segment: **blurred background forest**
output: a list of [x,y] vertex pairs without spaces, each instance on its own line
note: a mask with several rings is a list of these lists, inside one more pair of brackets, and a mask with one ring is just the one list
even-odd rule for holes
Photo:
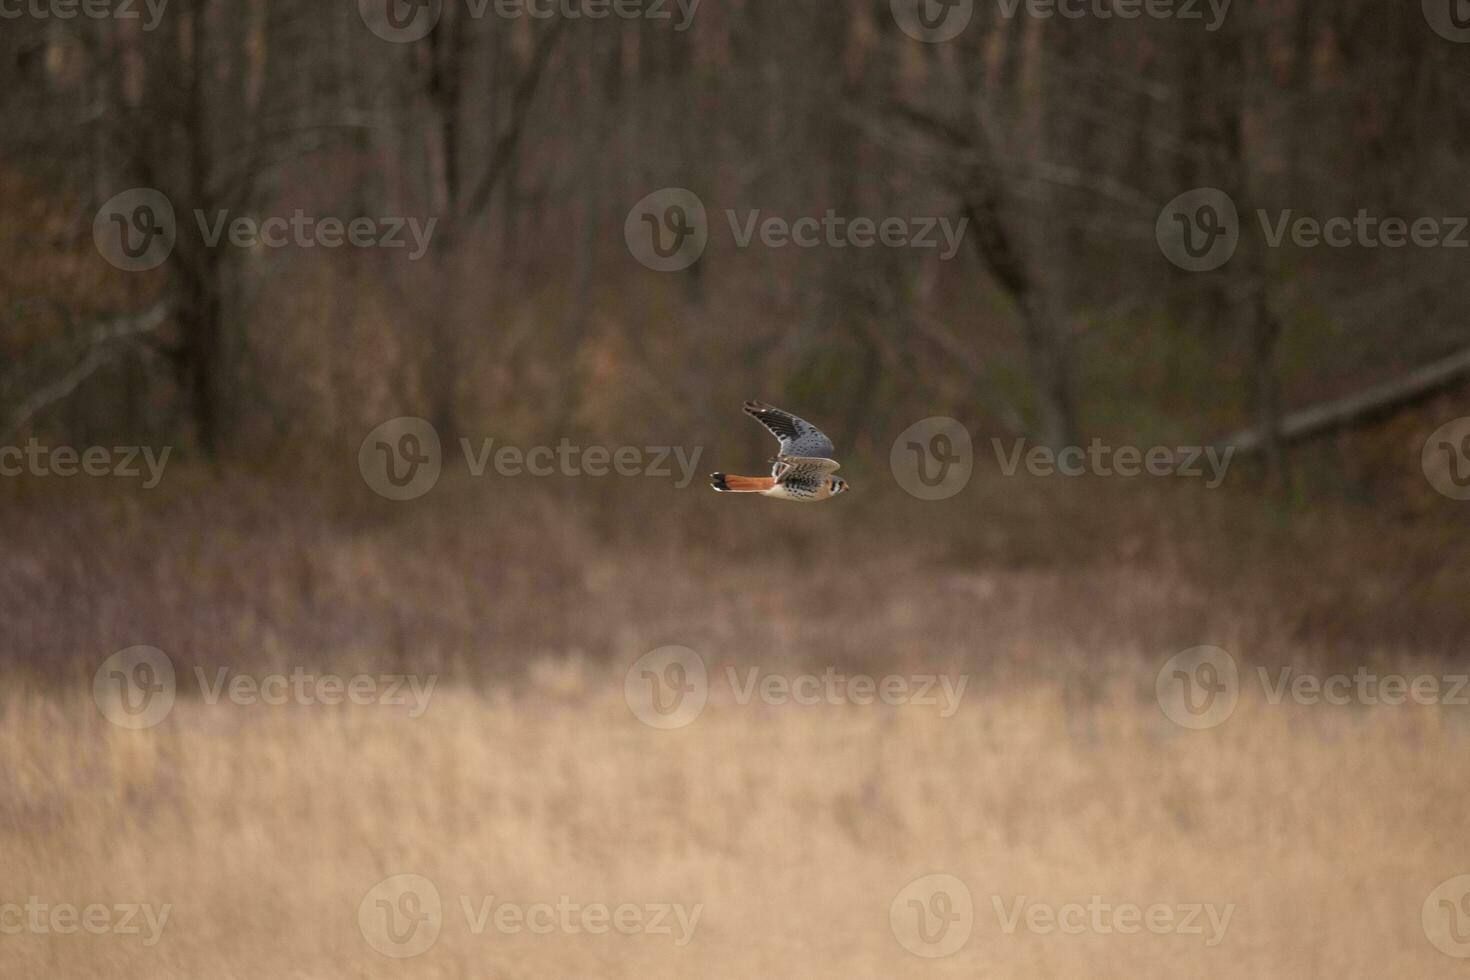
[[[1273,246],[1259,216],[1436,219],[1470,215],[1470,44],[1458,0],[1176,3],[1195,16],[1101,16],[1102,0],[1067,18],[998,0],[649,1],[632,17],[504,12],[493,0],[173,0],[129,18],[4,13],[0,31],[0,445],[171,447],[162,483],[0,476],[0,804],[0,877],[26,893],[177,901],[178,929],[156,949],[30,936],[0,941],[0,965],[20,976],[479,975],[747,975],[802,966],[805,975],[1448,976],[1456,964],[1424,941],[1418,903],[1443,877],[1470,869],[1463,833],[1465,708],[1266,709],[1247,695],[1237,719],[1212,734],[1170,728],[1153,699],[1158,664],[1185,647],[1220,645],[1247,667],[1465,669],[1467,504],[1445,494],[1423,451],[1433,432],[1470,412],[1470,307],[1463,247]],[[423,958],[397,964],[366,949],[351,916],[372,882],[407,868],[465,888],[598,898],[645,888],[709,904],[702,940],[675,957],[646,946],[445,941]],[[890,898],[918,873],[965,870],[1014,893],[1235,901],[1245,911],[1212,960],[1178,944],[983,942],[932,964],[898,948],[883,921]],[[717,702],[686,737],[639,727],[620,699],[627,665],[663,644],[689,645],[715,665],[965,672],[974,693],[951,724],[850,710],[744,712]],[[391,671],[439,676],[436,707],[414,723],[299,706],[254,715],[198,700],[194,666]],[[711,493],[706,471],[760,472],[772,446],[738,409],[750,397],[796,411],[831,434],[855,492],[812,509]],[[470,477],[453,459],[457,441],[701,448],[696,480]],[[1221,489],[1182,479],[1004,475],[990,440],[1047,445],[1232,446],[1238,454]],[[966,219],[961,249],[741,246],[729,222],[761,216]],[[289,216],[435,221],[427,249],[209,246],[195,218]],[[179,670],[180,706],[154,730],[126,732],[99,718],[89,694],[99,662],[134,643],[165,649]],[[357,465],[367,434],[400,415],[429,419],[446,447],[446,475],[430,496],[402,504],[375,495]],[[934,415],[959,419],[975,439],[976,475],[963,493],[936,503],[907,494],[887,464],[898,433]],[[624,236],[634,206],[664,188],[688,188],[708,209],[708,247],[676,273],[646,268]],[[1240,247],[1223,267],[1192,273],[1172,261],[1158,230],[1169,203],[1202,186],[1224,192],[1239,209]],[[178,241],[157,268],[128,272],[96,244],[99,211],[135,187],[157,190],[175,209]],[[912,36],[916,8],[969,17],[955,37],[932,44]],[[431,28],[410,41],[394,16]]]
[[[886,0],[798,10],[740,1],[660,8],[668,19],[509,18],[450,1],[421,43],[390,43],[369,30],[354,4],[176,2],[157,20],[24,18],[8,20],[1,38],[5,164],[4,436],[41,432],[75,441],[165,442],[237,465],[321,457],[393,415],[423,414],[449,439],[493,419],[530,438],[646,432],[705,446],[725,428],[729,406],[763,390],[824,421],[847,452],[881,450],[896,420],[952,413],[981,434],[1024,433],[1059,446],[1091,436],[1200,443],[1248,427],[1268,436],[1282,414],[1388,382],[1467,347],[1454,248],[1265,248],[1253,214],[1455,216],[1466,155],[1465,49],[1437,35],[1415,4],[1239,4],[1217,23],[1204,3],[1197,19],[1041,18],[982,3],[958,38],[919,44],[901,29]],[[953,262],[919,249],[734,248],[722,212],[758,208],[768,215],[969,216],[972,230]],[[191,214],[288,215],[298,208],[311,215],[437,218],[430,254],[416,262],[395,250],[206,247]],[[682,274],[651,274],[630,259],[621,232],[632,204],[664,186],[689,187],[709,206],[714,233],[704,260]],[[132,275],[98,261],[90,224],[104,201],[133,186],[158,188],[178,210],[181,242],[161,269]],[[1200,185],[1226,190],[1246,225],[1240,255],[1218,273],[1185,273],[1164,259],[1154,224],[1166,202]],[[1365,493],[1371,460],[1342,450],[1314,459],[1335,493]]]

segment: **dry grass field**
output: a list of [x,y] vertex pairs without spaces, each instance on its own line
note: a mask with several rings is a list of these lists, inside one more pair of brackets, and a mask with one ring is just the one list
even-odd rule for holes
[[[1446,532],[1384,534],[1394,517],[1350,512],[1291,523],[1209,494],[1173,506],[1047,484],[954,506],[920,504],[871,484],[872,498],[796,523],[778,508],[762,511],[774,538],[739,532],[749,515],[690,495],[670,504],[669,533],[642,532],[634,500],[627,523],[609,522],[594,499],[505,494],[490,501],[451,484],[433,508],[382,509],[370,501],[307,502],[263,486],[184,488],[148,500],[21,500],[7,512],[1,613],[8,624],[0,723],[0,904],[169,906],[159,929],[98,934],[27,925],[0,909],[0,976],[90,978],[709,976],[956,977],[1453,977],[1465,968],[1427,939],[1420,912],[1436,885],[1469,870],[1466,706],[1275,704],[1249,679],[1229,720],[1198,732],[1171,723],[1155,698],[1155,677],[1169,655],[1203,643],[1230,649],[1248,679],[1258,666],[1451,674],[1464,616],[1461,573],[1438,553]],[[395,705],[210,703],[207,683],[219,665],[241,673],[405,673],[436,682],[420,714]],[[765,703],[730,684],[751,668],[774,675],[964,676],[958,706]],[[91,696],[93,674],[110,653],[138,643],[165,649],[179,670],[178,701],[158,725],[133,732],[108,722]],[[696,649],[709,667],[709,704],[686,726],[662,731],[639,721],[624,695],[628,667],[666,644]],[[963,945],[944,959],[915,955],[899,937],[916,880],[932,874],[958,878],[974,905]],[[382,953],[385,910],[419,920],[425,950],[405,959]],[[1125,905],[1166,907],[1177,927],[1121,929]],[[426,878],[440,906],[424,898],[374,890],[398,874]],[[1047,909],[1077,927],[1046,929]],[[582,910],[555,919],[541,904]]]
[[[6,757],[3,879],[8,900],[172,905],[156,945],[147,935],[17,934],[0,943],[6,977],[515,977],[580,976],[1451,977],[1462,967],[1430,946],[1420,926],[1420,903],[1440,881],[1470,866],[1464,830],[1466,728],[1427,708],[1314,713],[1250,703],[1215,732],[1183,733],[1121,681],[1079,717],[1058,686],[975,691],[951,719],[919,707],[772,707],[713,702],[689,728],[659,732],[636,721],[621,698],[622,678],[583,668],[546,666],[537,688],[514,694],[444,691],[417,722],[392,709],[246,709],[182,703],[160,728],[136,733],[110,727],[83,697],[7,698],[0,741]],[[994,901],[1087,902],[1094,894],[1111,903],[1235,906],[1220,942],[1203,935],[1006,933]],[[688,944],[671,935],[476,932],[462,905],[495,902],[702,906]],[[956,955],[932,961],[905,952],[889,927],[889,905],[909,881],[936,872],[965,881],[976,901],[973,935]],[[444,900],[440,938],[422,955],[398,961],[373,951],[358,926],[358,904],[377,881],[404,872],[428,877]]]

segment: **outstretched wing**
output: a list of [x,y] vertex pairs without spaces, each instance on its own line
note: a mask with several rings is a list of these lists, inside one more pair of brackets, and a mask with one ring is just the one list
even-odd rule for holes
[[756,419],[780,441],[780,456],[822,459],[829,459],[835,455],[835,449],[829,438],[813,425],[790,413],[754,401],[745,403],[744,411]]

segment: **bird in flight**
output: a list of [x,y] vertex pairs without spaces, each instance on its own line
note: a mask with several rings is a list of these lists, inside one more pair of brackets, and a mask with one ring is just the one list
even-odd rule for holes
[[772,498],[805,502],[823,501],[848,490],[847,482],[832,475],[841,467],[832,457],[836,453],[830,439],[813,425],[790,413],[758,402],[745,402],[743,411],[758,421],[778,439],[781,446],[770,477],[733,476],[718,472],[711,475],[711,484],[714,490],[725,493],[756,493]]

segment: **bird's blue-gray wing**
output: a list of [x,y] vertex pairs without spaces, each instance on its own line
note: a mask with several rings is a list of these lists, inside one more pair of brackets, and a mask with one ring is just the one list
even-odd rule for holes
[[829,459],[835,455],[835,449],[829,438],[812,424],[788,412],[757,402],[745,402],[744,411],[756,419],[780,441],[780,456]]

